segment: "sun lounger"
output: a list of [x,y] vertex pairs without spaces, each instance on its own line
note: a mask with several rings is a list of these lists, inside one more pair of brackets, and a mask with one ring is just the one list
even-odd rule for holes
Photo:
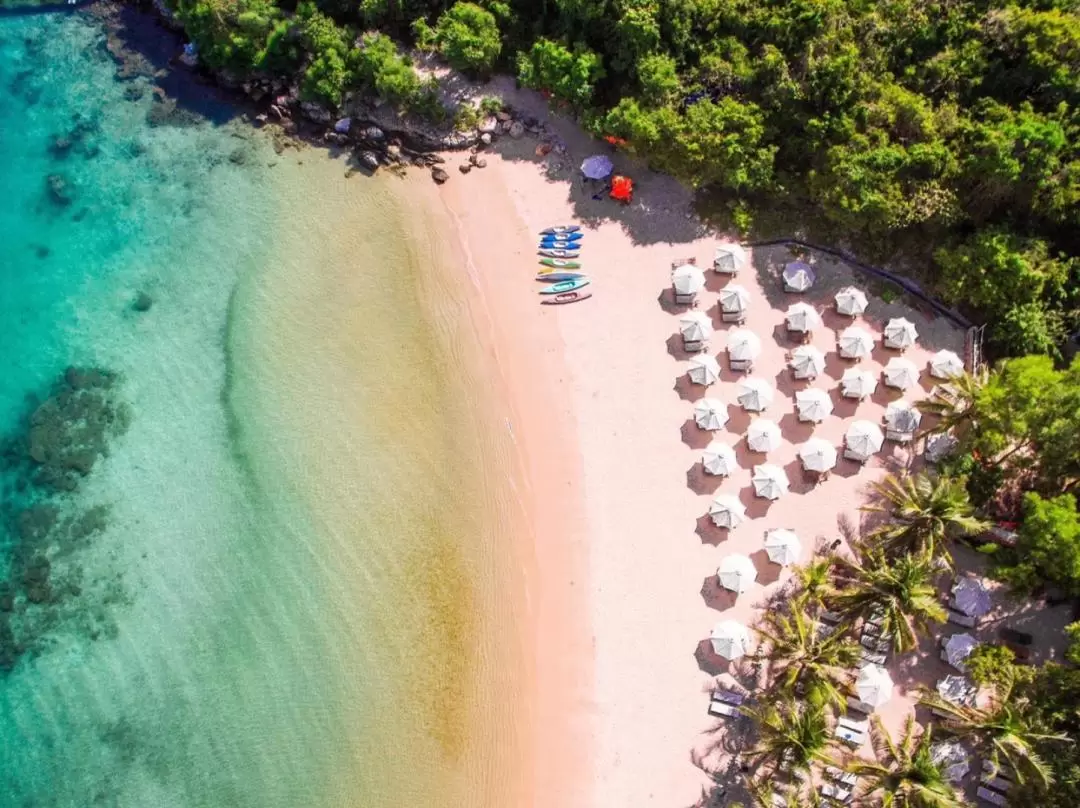
[[947,622],[969,628],[974,628],[977,624],[977,618],[963,614],[959,612],[950,610],[948,613]]
[[879,625],[871,622],[865,622],[860,629],[863,636],[868,635],[877,636],[881,634],[881,629]]
[[753,369],[753,361],[749,360],[730,360],[729,364],[731,371],[741,371],[748,372]]
[[735,717],[739,715],[738,708],[720,701],[712,700],[709,705],[708,714],[721,717]]
[[1003,795],[980,786],[977,791],[978,798],[997,806],[1004,808],[1008,803],[1007,798]]
[[696,341],[684,340],[684,350],[688,353],[695,353],[707,350],[708,346],[706,342],[699,340]]
[[852,790],[836,784],[826,783],[821,786],[820,793],[824,796],[843,803],[849,801],[852,795]]
[[825,767],[825,774],[832,779],[847,786],[854,786],[858,780],[857,775],[842,770],[834,766]]
[[737,312],[721,312],[721,321],[726,323],[743,324],[746,320],[746,312],[742,311]]
[[853,747],[859,747],[865,742],[865,734],[842,726],[837,726],[834,734],[837,739]]
[[885,653],[875,653],[868,650],[864,650],[861,654],[861,661],[882,665],[887,661],[887,657]]
[[911,442],[914,437],[914,433],[910,432],[905,432],[889,429],[885,429],[885,439],[897,443],[904,443]]
[[868,715],[874,712],[874,707],[852,696],[848,696],[846,701],[848,708],[864,715]]
[[879,637],[869,636],[863,635],[860,639],[860,644],[866,649],[878,653],[886,653],[891,647],[891,642],[887,639]]
[[867,462],[869,458],[868,457],[864,457],[853,451],[845,447],[843,454],[844,458],[863,464]]
[[712,699],[718,701],[737,707],[744,703],[746,697],[742,694],[734,691],[723,689],[718,689],[712,693]]
[[841,623],[842,617],[840,614],[828,611],[822,611],[819,616],[819,619],[823,622],[835,625]]
[[1008,792],[1013,783],[1006,778],[998,776],[992,777],[988,775],[984,775],[981,782],[985,786],[993,790],[1003,793]]
[[865,719],[856,720],[842,715],[838,720],[838,725],[860,733],[865,733],[869,727],[869,720],[864,718]]

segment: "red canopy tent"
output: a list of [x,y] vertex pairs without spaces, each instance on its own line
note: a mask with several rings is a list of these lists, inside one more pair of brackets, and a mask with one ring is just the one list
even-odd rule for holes
[[629,204],[632,200],[633,194],[633,182],[630,178],[620,175],[616,175],[611,182],[610,197],[625,204]]

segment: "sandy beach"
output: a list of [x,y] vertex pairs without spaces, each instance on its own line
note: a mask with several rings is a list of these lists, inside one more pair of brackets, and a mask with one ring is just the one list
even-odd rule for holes
[[[741,373],[729,371],[716,299],[727,280],[712,274],[696,308],[710,314],[717,328],[709,353],[718,356],[724,373],[707,393],[730,404],[731,421],[714,436],[695,427],[692,405],[706,390],[686,383],[687,360],[678,337],[679,308],[670,299],[670,265],[690,257],[707,269],[722,238],[707,233],[689,213],[689,194],[669,179],[636,167],[636,202],[627,209],[596,199],[574,179],[577,162],[598,148],[570,125],[549,122],[567,144],[566,155],[533,156],[536,140],[502,141],[487,157],[488,165],[437,190],[458,230],[465,270],[476,291],[473,314],[498,368],[510,428],[524,463],[527,506],[535,516],[528,600],[535,633],[534,804],[573,806],[610,804],[684,806],[699,804],[713,782],[709,775],[733,761],[719,723],[706,714],[707,695],[718,679],[745,672],[708,652],[708,633],[719,619],[732,618],[751,627],[791,574],[768,560],[762,544],[765,531],[784,526],[800,535],[805,562],[814,549],[854,534],[870,483],[914,461],[911,451],[890,442],[864,466],[842,459],[830,478],[815,488],[803,478],[796,447],[813,435],[840,447],[846,429],[855,418],[880,423],[890,400],[918,400],[932,387],[925,363],[938,348],[963,352],[963,330],[897,300],[886,304],[866,278],[824,256],[811,256],[819,277],[813,291],[800,296],[783,293],[777,273],[793,256],[783,247],[754,251],[737,280],[752,296],[746,327],[758,334],[764,347],[753,372],[777,388],[775,402],[761,415],[779,423],[784,440],[766,459],[787,470],[791,492],[774,503],[753,497],[750,471],[766,457],[749,451],[744,436],[752,418],[734,402]],[[859,366],[878,377],[893,352],[880,347],[881,328],[889,317],[907,315],[920,331],[919,344],[904,354],[921,370],[920,386],[903,395],[882,385],[861,403],[839,398],[839,379],[848,364],[836,357],[836,333],[852,322],[830,311],[834,292],[852,282],[871,292],[870,310],[859,322],[874,334],[878,346]],[[593,299],[572,306],[540,307],[534,280],[536,232],[559,222],[584,225],[582,263],[592,279]],[[814,305],[826,320],[811,341],[827,355],[826,372],[813,383],[792,380],[786,356],[796,345],[784,331],[784,311],[799,298]],[[917,685],[945,673],[932,668],[914,673],[889,664],[896,686],[893,700],[879,711],[887,726],[898,727],[913,707]],[[737,598],[717,586],[715,569],[731,553],[750,555],[759,573],[755,585]],[[747,507],[748,520],[733,531],[718,530],[704,517],[714,492],[735,493]],[[794,392],[812,386],[829,391],[835,413],[817,427],[797,422]],[[713,436],[736,448],[739,469],[726,480],[701,474],[701,451]],[[448,170],[466,157],[448,154]]]

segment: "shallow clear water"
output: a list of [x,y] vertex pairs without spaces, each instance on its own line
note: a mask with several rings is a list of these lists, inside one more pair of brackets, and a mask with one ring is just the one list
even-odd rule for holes
[[[475,805],[513,797],[521,731],[510,715],[521,677],[513,638],[520,613],[512,558],[498,547],[515,507],[504,480],[509,450],[479,400],[459,291],[433,268],[450,256],[437,222],[414,210],[391,179],[346,181],[343,166],[314,153],[280,155],[223,109],[215,122],[190,118],[151,127],[146,116],[155,103],[148,80],[117,81],[96,27],[74,16],[0,19],[0,189],[0,319],[5,369],[0,376],[0,434],[3,438],[0,576],[13,596],[0,614],[0,739],[0,805],[230,806]],[[100,435],[108,453],[42,483],[40,456],[27,460],[28,414],[52,391],[55,395],[33,423],[39,451],[56,416],[74,420],[82,393],[111,414]],[[55,387],[69,365],[104,368],[116,379],[106,388],[76,376]],[[42,588],[40,559],[49,561],[47,587]]]

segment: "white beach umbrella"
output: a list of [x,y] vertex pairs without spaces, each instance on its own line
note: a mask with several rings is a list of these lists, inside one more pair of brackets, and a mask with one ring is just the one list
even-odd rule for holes
[[745,249],[739,244],[732,242],[726,242],[717,247],[714,254],[714,269],[719,272],[729,274],[737,274],[740,269],[746,265],[747,257]]
[[841,394],[846,398],[862,399],[873,394],[877,386],[877,380],[873,374],[867,371],[856,368],[848,368],[843,374],[840,382]]
[[790,365],[796,379],[813,379],[825,371],[825,356],[819,349],[811,345],[803,345],[794,349]]
[[970,771],[971,767],[967,750],[957,740],[948,740],[932,744],[930,748],[930,758],[941,770],[946,780],[954,784],[962,781]]
[[730,284],[722,290],[719,295],[719,301],[722,313],[738,313],[746,311],[749,305],[750,299],[750,294],[744,287],[734,284]]
[[837,462],[837,452],[835,447],[826,440],[819,438],[812,438],[799,447],[798,454],[804,468],[809,471],[820,472],[825,472],[834,468]]
[[917,385],[919,378],[919,372],[914,363],[907,359],[900,357],[891,357],[883,370],[883,378],[886,385],[901,390],[906,390]]
[[720,367],[715,357],[708,355],[695,355],[689,359],[688,376],[693,383],[707,386],[716,382],[720,376]]
[[858,326],[850,326],[841,333],[837,342],[839,354],[844,358],[853,359],[859,359],[869,355],[873,349],[874,341],[872,336],[864,329]]
[[788,492],[789,484],[788,478],[783,468],[772,464],[761,464],[753,468],[752,483],[756,495],[765,499],[774,500]]
[[707,340],[713,333],[713,327],[711,319],[706,313],[699,311],[691,311],[681,317],[679,321],[679,329],[684,340],[691,342],[701,342]]
[[829,394],[824,390],[817,388],[812,388],[796,392],[795,397],[799,420],[809,422],[820,423],[832,413],[833,405]]
[[953,587],[952,591],[957,608],[964,614],[974,617],[982,617],[989,613],[992,607],[992,599],[989,591],[979,579],[968,577],[964,577]]
[[941,697],[954,704],[961,705],[969,704],[973,699],[975,691],[975,686],[967,677],[962,675],[950,674],[939,680],[936,686],[937,691]]
[[757,335],[746,329],[734,329],[728,333],[727,350],[730,361],[748,362],[753,360],[759,356],[761,351],[761,342]]
[[707,474],[726,476],[731,474],[737,467],[736,453],[732,447],[719,441],[712,441],[705,449],[702,456],[702,462],[704,470]]
[[888,428],[893,431],[903,433],[913,433],[918,427],[921,422],[922,414],[907,401],[902,400],[892,402],[887,406],[885,414],[885,421]]
[[806,333],[821,327],[823,323],[822,319],[814,307],[804,302],[798,302],[788,307],[785,317],[787,330]]
[[715,525],[722,528],[735,528],[745,520],[745,508],[737,497],[725,494],[715,496],[710,506],[709,515]]
[[744,593],[756,579],[757,571],[749,557],[739,554],[733,554],[722,559],[717,570],[717,577],[721,586],[737,593]]
[[860,701],[875,708],[882,706],[891,699],[893,690],[893,682],[887,670],[880,665],[870,663],[860,670],[856,684],[856,689]]
[[773,451],[781,445],[781,431],[779,427],[774,421],[763,418],[759,418],[751,423],[747,431],[747,443],[752,451],[762,453]]
[[715,625],[710,636],[710,639],[714,653],[729,660],[734,660],[743,656],[748,652],[750,645],[750,633],[743,624],[733,620],[724,620]]
[[702,270],[693,264],[684,264],[675,268],[672,273],[672,284],[677,294],[684,295],[693,295],[705,288],[705,276]]
[[837,311],[841,314],[849,316],[856,316],[864,313],[868,305],[868,300],[866,294],[861,290],[855,287],[847,287],[837,292],[834,298]]
[[737,399],[741,406],[748,411],[755,412],[763,411],[774,399],[774,388],[766,381],[756,377],[748,377],[740,382]]
[[929,362],[930,373],[934,378],[943,379],[951,379],[963,374],[965,368],[963,360],[954,352],[947,350],[940,350],[933,355]]
[[704,398],[694,404],[694,418],[697,425],[703,430],[714,431],[721,429],[729,419],[727,404],[715,398]]
[[794,261],[785,265],[782,275],[785,289],[789,291],[804,292],[812,287],[816,278],[814,271],[810,265],[802,261]]
[[764,547],[769,558],[772,562],[783,566],[789,565],[796,562],[800,556],[802,551],[801,542],[795,533],[786,529],[775,529],[767,532],[765,538]]
[[950,455],[958,447],[959,443],[958,439],[953,435],[945,433],[938,433],[927,437],[925,443],[924,454],[928,462],[935,463]]
[[587,178],[597,180],[603,179],[609,176],[613,170],[613,164],[611,159],[605,155],[593,155],[585,159],[580,166],[581,173]]
[[905,318],[891,318],[884,328],[884,343],[886,347],[900,349],[907,349],[915,344],[918,334],[914,324]]
[[847,451],[857,459],[862,461],[866,460],[881,449],[884,443],[884,436],[880,428],[874,423],[864,420],[856,420],[849,426],[845,435],[845,444]]
[[964,661],[979,643],[971,634],[965,633],[952,634],[944,643],[944,653],[948,664],[961,671],[966,672]]

